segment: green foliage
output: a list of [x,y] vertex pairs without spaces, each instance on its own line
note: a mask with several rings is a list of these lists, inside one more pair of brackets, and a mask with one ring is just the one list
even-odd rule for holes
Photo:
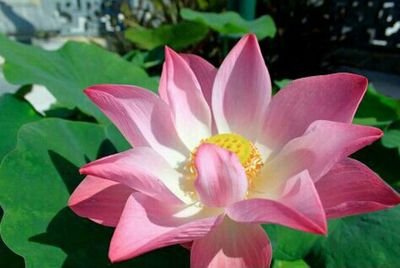
[[309,268],[308,264],[302,260],[293,261],[289,261],[275,260],[272,266],[272,268]]
[[[385,134],[382,139],[382,145],[387,148],[392,149],[397,149],[399,156],[400,154],[400,118],[399,120],[393,122],[386,128],[385,133]],[[400,177],[399,180],[400,182]]]
[[279,89],[284,87],[288,85],[292,80],[288,79],[282,79],[284,80],[274,81],[274,83],[277,87],[278,86]]
[[315,242],[319,237],[318,235],[302,232],[282,226],[278,225],[262,225],[264,229],[267,233],[271,241],[273,249],[273,257],[280,260],[293,261],[304,258],[308,253],[313,246]]
[[15,268],[23,268],[24,266],[24,262],[23,258],[17,255],[10,250],[4,243],[0,238],[0,267]]
[[[41,118],[28,103],[17,98],[10,94],[5,94],[0,96],[0,162],[7,153],[15,148],[17,132],[22,125],[26,123],[38,120]],[[6,246],[0,238],[0,267],[11,267],[10,264],[14,267],[24,267],[23,259],[15,254],[9,249]],[[0,220],[2,217],[3,213],[0,208]]]
[[36,112],[28,103],[17,98],[10,94],[5,94],[0,96],[0,158],[0,162],[3,157],[16,146],[16,135],[19,128],[24,124],[30,122],[35,121],[41,118]]
[[231,11],[219,13],[205,12],[200,12],[184,8],[181,11],[181,15],[184,20],[196,22],[203,24],[212,29],[222,34],[236,37],[241,36],[248,33],[252,33],[256,34],[257,38],[261,40],[267,37],[274,37],[276,33],[276,27],[273,20],[270,16],[266,15],[260,17],[252,21],[248,21],[243,19],[240,15],[236,13]]
[[376,91],[373,86],[369,86],[367,92],[364,97],[356,114],[355,117],[354,123],[359,124],[369,125],[378,127],[387,125],[396,120],[400,117],[400,105],[399,101],[392,99],[381,94]]
[[153,49],[157,47],[166,45],[171,47],[177,50],[181,50],[191,45],[195,44],[204,39],[208,32],[208,28],[202,24],[191,22],[181,22],[183,23],[168,25],[163,25],[159,27],[154,29],[150,29],[138,26],[128,29],[125,33],[125,37],[132,42],[137,46],[141,48],[149,50]]
[[[398,150],[394,149],[387,148],[382,145],[381,141],[378,141],[370,145],[352,155],[352,157],[359,160],[368,166],[373,170],[379,174],[385,181],[393,185],[398,184],[400,180],[399,173],[400,156]],[[385,132],[384,138],[386,134]]]
[[385,147],[390,148],[399,148],[400,150],[400,130],[396,129],[392,130],[391,128],[390,130],[386,131],[384,136],[382,139],[382,143]]
[[124,55],[124,59],[125,59],[129,61],[135,65],[145,69],[153,67],[159,65],[163,62],[164,58],[164,49],[163,47],[159,47],[152,50],[148,51],[133,50]]
[[60,50],[54,51],[47,51],[31,46],[26,45],[12,41],[0,34],[0,55],[4,57],[6,61],[4,68],[4,74],[7,80],[11,83],[20,85],[31,84],[40,84],[46,86],[55,97],[57,99],[58,105],[70,109],[77,108],[86,113],[93,116],[98,120],[102,122],[107,122],[106,118],[92,102],[82,94],[83,89],[91,85],[104,83],[127,84],[131,84],[140,86],[151,89],[156,89],[156,84],[154,80],[150,79],[144,70],[124,60],[118,56],[97,46],[74,42],[69,42],[63,46]]
[[386,181],[393,185],[397,185],[400,183],[399,170],[398,168],[400,164],[400,147],[398,132],[399,127],[397,123],[400,117],[400,101],[388,97],[378,92],[370,85],[365,95],[355,116],[354,123],[374,126],[383,129],[384,135],[380,141],[369,146],[354,154],[353,157],[365,163],[381,176]]
[[[31,122],[38,120],[41,118],[28,103],[15,97],[10,94],[5,94],[0,96],[0,162],[7,153],[15,148],[17,132],[22,125]],[[15,254],[9,249],[6,246],[0,238],[0,267],[24,267],[23,259]],[[2,217],[3,213],[0,208],[0,220]]]
[[363,215],[344,218],[331,221],[329,227],[329,235],[325,238],[320,238],[315,245],[307,258],[307,261],[311,267],[325,267],[329,268],[344,267],[397,267],[399,263],[398,256],[398,252],[400,252],[400,234],[395,231],[398,227],[400,223],[400,206],[392,209]]

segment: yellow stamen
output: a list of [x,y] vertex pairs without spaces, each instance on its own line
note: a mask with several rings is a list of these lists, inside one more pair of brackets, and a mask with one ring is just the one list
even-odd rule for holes
[[[218,145],[218,146],[236,154],[245,170],[249,184],[249,188],[251,188],[253,179],[255,178],[262,167],[263,163],[261,155],[255,146],[248,140],[241,136],[237,134],[229,133],[220,134],[213,136],[201,141],[200,145],[205,143]],[[188,169],[191,174],[195,177],[196,171],[194,165],[194,159],[196,155],[197,148],[192,152],[191,159],[188,164]]]

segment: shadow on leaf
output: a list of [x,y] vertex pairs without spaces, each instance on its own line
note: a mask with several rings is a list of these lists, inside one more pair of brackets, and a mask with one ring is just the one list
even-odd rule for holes
[[48,153],[51,160],[58,173],[62,179],[70,195],[79,184],[82,180],[84,176],[79,174],[79,168],[68,160],[56,152],[49,150]]
[[360,161],[365,164],[380,175],[385,181],[394,186],[399,180],[398,171],[398,167],[400,163],[400,156],[397,149],[390,149],[383,146],[381,142],[375,142],[352,155],[351,157],[356,159]]
[[45,233],[40,234],[30,238],[30,241],[54,246],[62,249],[68,255],[62,268],[111,267],[127,268],[140,267],[150,267],[154,268],[163,267],[189,267],[189,252],[180,246],[175,246],[162,249],[148,253],[126,262],[111,264],[107,257],[108,255],[108,246],[114,229],[102,226],[85,219],[81,218],[74,214],[70,209],[66,207],[57,214],[50,223]]
[[[158,250],[148,253],[126,262],[112,264],[108,259],[108,248],[113,232],[113,228],[106,227],[95,223],[74,214],[68,207],[63,207],[52,219],[47,227],[46,232],[30,237],[29,241],[49,245],[60,248],[65,252],[67,256],[62,267],[64,268],[109,267],[123,268],[144,267],[156,268],[161,267],[189,267],[190,262],[189,257],[189,252],[181,246],[174,246]],[[48,151],[49,155],[57,171],[71,194],[84,177],[78,173],[79,168],[59,154],[53,151]],[[97,159],[117,152],[112,143],[108,140],[104,140],[100,146],[97,155]],[[85,156],[87,162],[93,161]]]
[[[79,168],[68,160],[56,152],[49,149],[49,155],[52,162],[58,173],[62,179],[66,186],[69,193],[71,194],[76,188],[85,176],[79,174]],[[96,160],[106,156],[117,153],[115,146],[106,138],[101,144],[97,153]],[[92,161],[96,159],[92,160],[85,156],[85,160],[87,163]]]
[[[8,248],[0,237],[0,267],[17,268],[21,268],[25,267],[23,258],[12,251]],[[3,214],[3,211],[0,206],[0,223],[2,218]]]

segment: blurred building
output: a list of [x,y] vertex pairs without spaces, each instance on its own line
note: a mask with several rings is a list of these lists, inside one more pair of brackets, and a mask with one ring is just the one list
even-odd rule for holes
[[97,36],[111,32],[124,30],[125,24],[125,19],[121,10],[123,7],[128,8],[135,18],[139,21],[147,20],[154,27],[161,23],[162,18],[154,16],[154,7],[152,1],[146,0],[0,0],[0,32],[17,37],[19,39],[28,39],[33,36],[52,36],[56,35],[69,36]]

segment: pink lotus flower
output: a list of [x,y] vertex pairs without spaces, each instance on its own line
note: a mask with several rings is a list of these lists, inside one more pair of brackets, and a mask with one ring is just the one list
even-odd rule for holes
[[120,85],[96,85],[85,90],[86,94],[115,124],[134,148],[87,164],[79,172],[88,175],[71,196],[69,206],[79,215],[104,225],[117,226],[110,245],[109,258],[114,262],[129,259],[154,249],[174,244],[181,244],[191,248],[191,267],[269,267],[272,251],[268,237],[261,227],[260,223],[273,223],[312,233],[327,234],[327,219],[374,211],[394,206],[400,202],[400,196],[366,166],[347,156],[382,137],[382,131],[376,128],[351,124],[354,114],[367,87],[367,81],[364,77],[345,73],[310,77],[293,81],[271,99],[271,82],[255,36],[249,35],[242,38],[229,54],[218,70],[201,58],[193,55],[180,55],[168,48],[159,88],[159,96],[139,87]]

